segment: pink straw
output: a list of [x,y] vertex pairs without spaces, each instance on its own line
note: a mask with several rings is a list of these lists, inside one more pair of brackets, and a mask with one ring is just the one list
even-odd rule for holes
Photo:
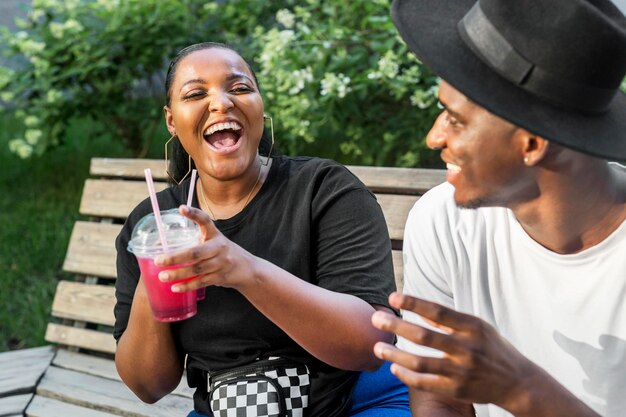
[[197,172],[196,169],[193,169],[191,175],[190,187],[189,190],[187,202],[187,206],[191,207],[192,206],[192,202],[196,180],[196,176]]
[[150,168],[146,168],[144,171],[149,193],[152,206],[159,234],[163,249],[166,250],[168,249],[167,242],[160,214],[160,211],[157,199],[153,181]]

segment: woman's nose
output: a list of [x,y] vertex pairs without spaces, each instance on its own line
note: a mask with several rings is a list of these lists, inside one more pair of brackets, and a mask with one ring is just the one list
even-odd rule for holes
[[435,122],[427,135],[426,139],[426,143],[429,148],[435,150],[443,149],[446,145],[446,136],[445,132],[443,128],[443,123],[444,113],[442,113],[436,118]]
[[217,92],[212,95],[209,107],[210,112],[223,112],[227,111],[235,105],[233,103],[225,92]]

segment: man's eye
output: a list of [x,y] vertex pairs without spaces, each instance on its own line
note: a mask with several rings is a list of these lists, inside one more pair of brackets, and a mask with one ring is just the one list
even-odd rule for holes
[[445,118],[446,122],[452,126],[457,126],[460,124],[459,120],[454,117],[455,116],[450,115],[450,113],[446,112],[445,114]]

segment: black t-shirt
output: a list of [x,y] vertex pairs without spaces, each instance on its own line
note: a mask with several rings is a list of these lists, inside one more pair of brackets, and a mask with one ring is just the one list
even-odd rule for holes
[[[274,158],[267,178],[259,192],[241,212],[229,219],[215,221],[216,225],[226,237],[254,255],[267,260],[305,281],[332,291],[354,295],[371,304],[388,305],[387,297],[395,288],[389,236],[381,209],[372,193],[346,168],[332,161],[315,158],[278,156]],[[306,363],[311,371],[311,388],[309,416],[342,416],[349,409],[351,392],[357,373],[335,369],[315,359],[261,313],[236,290],[220,287],[207,287],[205,299],[198,302],[198,314],[192,318],[172,324],[172,330],[181,350],[188,355],[187,364],[189,385],[198,387],[194,399],[195,409],[211,416],[206,399],[206,383],[200,370],[211,371],[231,368],[248,363],[259,357],[280,356]],[[114,337],[119,340],[127,325],[133,296],[140,274],[135,257],[126,249],[134,225],[145,215],[153,211],[147,198],[132,211],[116,241],[118,278],[116,284],[116,296]],[[189,180],[157,194],[161,210],[177,207],[186,202],[189,185]],[[195,196],[193,206],[199,207]]]

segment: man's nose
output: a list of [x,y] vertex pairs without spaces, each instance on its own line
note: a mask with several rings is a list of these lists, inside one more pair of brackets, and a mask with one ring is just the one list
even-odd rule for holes
[[209,112],[225,112],[231,109],[234,105],[230,98],[226,92],[220,92],[216,92],[212,95],[209,107]]
[[446,136],[445,132],[443,128],[443,123],[444,113],[442,113],[436,118],[435,122],[430,130],[427,135],[426,139],[426,143],[429,148],[435,150],[443,149],[446,145]]

